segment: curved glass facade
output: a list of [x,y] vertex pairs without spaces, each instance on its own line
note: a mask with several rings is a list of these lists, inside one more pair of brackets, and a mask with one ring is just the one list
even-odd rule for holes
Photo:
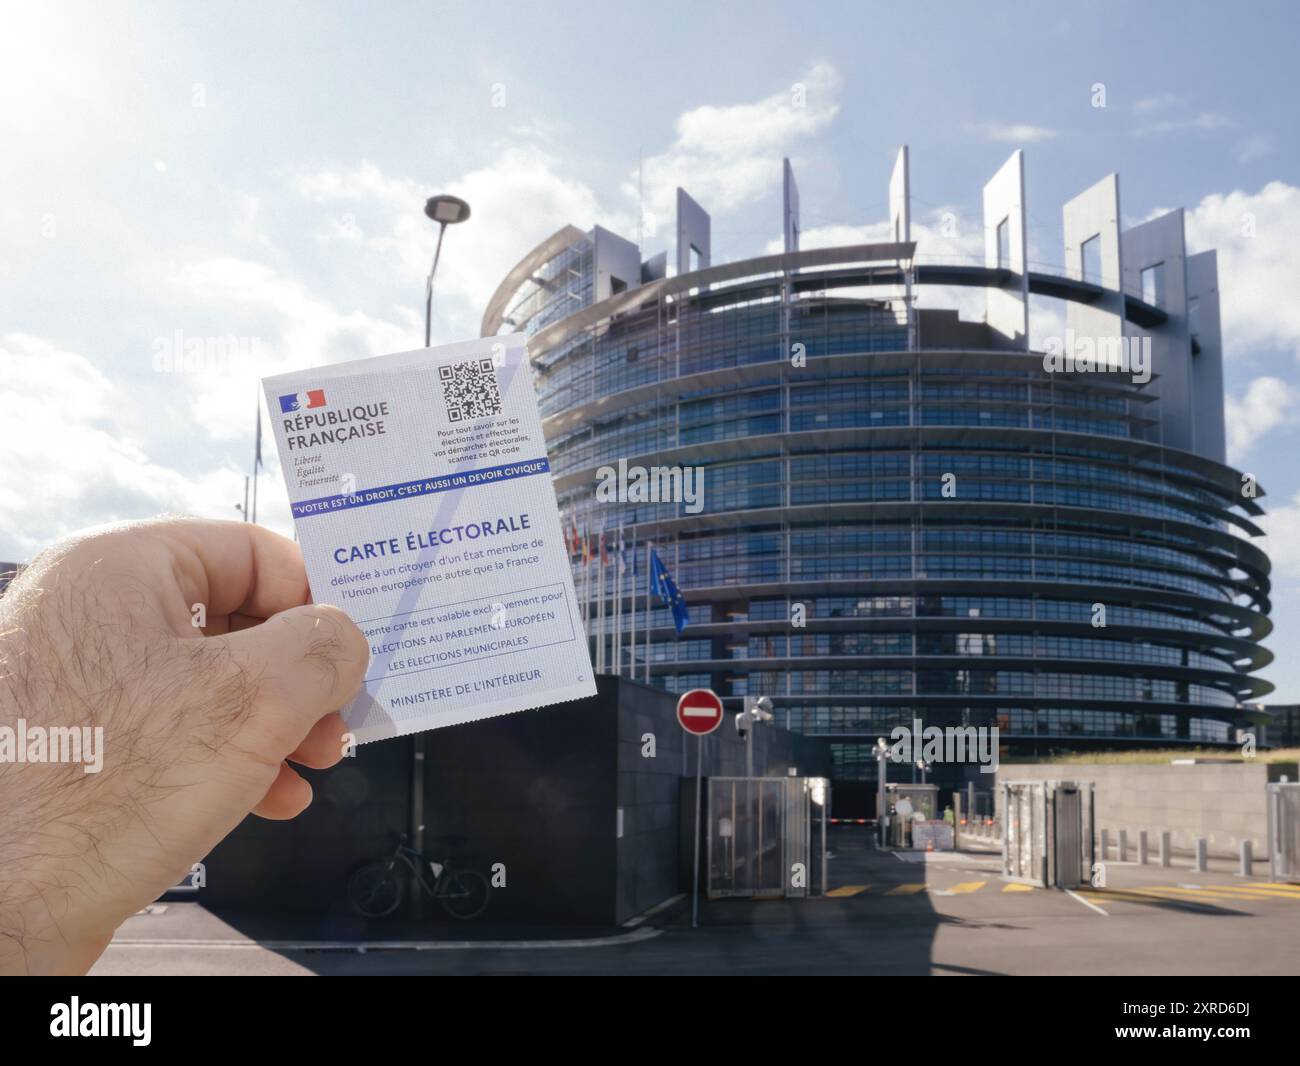
[[[586,601],[593,649],[604,639],[604,665],[669,690],[710,686],[739,711],[744,695],[770,695],[780,725],[831,739],[841,779],[875,774],[868,747],[899,723],[997,725],[1012,750],[1089,745],[1228,743],[1240,703],[1271,688],[1250,674],[1269,658],[1256,642],[1268,631],[1268,559],[1247,539],[1256,532],[1240,496],[1241,475],[1204,457],[1159,445],[1151,392],[1119,375],[1047,373],[1040,354],[978,344],[982,324],[972,324],[961,343],[927,347],[925,318],[899,298],[832,295],[847,284],[843,267],[799,271],[797,281],[731,269],[736,280],[663,293],[647,285],[645,301],[592,304],[591,253],[580,245],[567,251],[519,292],[510,321],[527,332],[564,525],[592,537],[592,562],[575,564],[579,598]],[[661,500],[598,499],[597,485],[620,465],[698,471],[699,497]],[[646,547],[652,541],[689,603],[691,622],[679,637],[666,608],[646,600]],[[607,558],[602,586],[594,537],[604,532]]]

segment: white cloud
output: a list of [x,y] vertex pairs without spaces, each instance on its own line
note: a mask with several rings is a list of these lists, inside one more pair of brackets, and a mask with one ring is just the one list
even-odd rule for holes
[[[676,140],[665,152],[645,158],[643,167],[646,208],[660,218],[672,218],[675,212],[675,189],[681,185],[710,212],[726,212],[753,203],[779,185],[781,157],[791,154],[796,142],[825,130],[839,111],[840,75],[830,63],[817,62],[801,80],[756,102],[733,105],[705,105],[682,114],[676,122]],[[635,196],[635,177],[624,186],[624,193]]]
[[[857,225],[838,224],[814,227],[800,231],[800,249],[805,250],[892,241],[892,236],[888,222],[882,222]],[[783,239],[779,235],[768,240],[764,249],[764,254],[775,254],[783,251]]]
[[84,527],[171,511],[227,518],[238,517],[232,506],[242,491],[242,472],[221,464],[184,472],[149,456],[129,428],[148,417],[133,408],[131,396],[108,380],[82,354],[62,350],[39,337],[11,333],[0,340],[0,363],[5,367],[5,387],[0,392],[0,463],[6,474],[0,485],[0,528],[7,561],[23,561],[50,542]]
[[[598,223],[630,237],[636,233],[637,184],[635,175],[619,189],[625,208],[604,204],[587,182],[567,175],[552,154],[535,142],[536,129],[516,129],[517,141],[500,147],[494,160],[439,186],[439,190],[463,197],[472,207],[471,219],[448,233],[437,281],[436,314],[450,333],[476,332],[483,309],[503,277],[529,249],[567,223],[585,230]],[[725,106],[705,105],[683,113],[676,122],[676,139],[666,151],[646,157],[642,166],[647,238],[672,238],[665,221],[675,216],[675,188],[681,183],[715,215],[749,204],[779,186],[781,159],[797,141],[822,131],[837,114],[840,78],[834,67],[821,62],[788,88],[753,103]],[[406,284],[427,274],[437,232],[419,210],[431,189],[409,179],[391,176],[369,161],[352,168],[331,168],[298,175],[294,185],[305,200],[329,209],[316,235],[322,247],[339,246],[355,259],[358,246],[365,251],[364,268],[400,273]]]
[[1040,142],[1058,136],[1058,131],[1044,127],[1026,124],[969,123],[965,127],[968,132],[992,141],[1019,144]]
[[[561,174],[552,156],[533,145],[513,145],[503,148],[492,163],[466,173],[440,188],[471,203],[471,219],[448,231],[437,279],[438,312],[458,331],[477,333],[480,316],[498,283],[528,250],[565,224],[573,224],[584,230],[597,222],[617,229],[635,228],[633,219],[603,209],[591,187]],[[372,267],[399,273],[407,285],[416,285],[428,273],[438,230],[421,212],[430,190],[412,181],[388,176],[369,162],[352,169],[319,171],[297,177],[298,191],[310,202],[355,208],[355,213],[327,217],[320,240],[341,242],[353,257],[359,243],[373,256]]]
[[1283,422],[1300,401],[1300,391],[1277,377],[1265,376],[1253,380],[1242,397],[1227,396],[1225,400],[1225,413],[1229,462],[1237,465],[1258,439]]
[[1235,128],[1238,124],[1235,120],[1214,112],[1202,112],[1188,118],[1160,121],[1141,127],[1136,131],[1137,135],[1162,134],[1185,132],[1211,132],[1222,129]]
[[1266,532],[1266,540],[1258,544],[1268,555],[1272,563],[1274,577],[1300,578],[1300,493],[1296,493],[1288,504],[1267,509],[1265,516],[1257,521]]
[[1165,92],[1137,100],[1133,106],[1134,112],[1145,113],[1161,110],[1184,103],[1185,97],[1177,93]]
[[1255,348],[1292,350],[1300,359],[1300,300],[1296,300],[1296,283],[1300,274],[1294,236],[1300,231],[1300,188],[1275,180],[1255,193],[1240,191],[1206,197],[1185,216],[1189,252],[1217,249],[1221,313],[1226,351],[1237,353]]
[[259,225],[261,202],[255,197],[242,192],[236,196],[236,219],[232,228],[233,236],[240,241],[260,246],[265,249],[271,247],[271,242]]
[[1268,133],[1256,133],[1247,137],[1236,146],[1234,150],[1238,162],[1244,165],[1254,162],[1271,154],[1274,148],[1273,138]]
[[259,394],[259,378],[293,368],[324,364],[418,347],[423,327],[414,308],[393,309],[400,322],[377,318],[357,310],[341,311],[296,280],[260,262],[233,257],[216,257],[178,265],[158,264],[153,282],[182,316],[194,322],[222,321],[232,332],[208,337],[192,328],[156,338],[148,357],[151,368],[186,394],[193,422],[217,442],[247,439],[254,425],[253,401]]
[[[924,219],[912,217],[911,237],[917,243],[918,261],[940,261],[983,262],[985,247],[982,219],[964,217],[956,207],[939,207],[931,210]],[[805,250],[861,243],[887,242],[892,240],[889,222],[883,221],[856,225],[835,224],[805,229],[800,234],[800,247]],[[767,243],[765,250],[768,254],[782,251],[782,238],[775,237]]]

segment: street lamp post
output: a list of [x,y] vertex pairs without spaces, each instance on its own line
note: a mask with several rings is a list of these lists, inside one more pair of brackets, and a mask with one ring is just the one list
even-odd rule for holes
[[425,348],[431,344],[431,315],[433,286],[444,236],[447,226],[466,221],[470,216],[470,208],[467,202],[451,195],[438,195],[427,200],[424,211],[427,217],[439,224],[438,238],[430,272],[427,279],[426,291],[425,335],[424,340]]
[[[429,347],[431,340],[431,321],[433,286],[444,236],[447,226],[465,221],[470,217],[470,207],[463,199],[447,195],[438,195],[428,199],[424,207],[425,216],[439,224],[437,244],[426,286],[424,346]],[[424,785],[425,747],[423,733],[413,736],[413,752],[410,824],[411,847],[418,852],[423,850],[424,812]],[[416,884],[411,887],[410,912],[412,919],[419,919],[422,894]]]

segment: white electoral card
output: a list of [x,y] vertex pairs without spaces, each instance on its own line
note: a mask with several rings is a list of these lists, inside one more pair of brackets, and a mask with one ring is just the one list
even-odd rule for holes
[[264,378],[266,398],[314,601],[338,605],[356,621],[371,643],[372,659],[362,692],[343,714],[359,744],[593,695],[595,684],[565,548],[524,338],[516,334],[321,367]]

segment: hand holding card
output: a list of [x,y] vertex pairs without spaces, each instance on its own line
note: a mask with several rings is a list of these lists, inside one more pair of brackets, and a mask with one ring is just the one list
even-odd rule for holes
[[350,729],[362,743],[593,695],[595,685],[563,539],[523,336],[514,335],[321,367],[266,378],[263,383],[314,602],[335,604],[352,616],[370,641],[372,661],[361,693],[344,714]]

